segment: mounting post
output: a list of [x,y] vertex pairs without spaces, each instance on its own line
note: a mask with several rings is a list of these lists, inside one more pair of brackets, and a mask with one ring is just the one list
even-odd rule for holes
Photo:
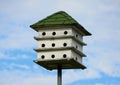
[[57,81],[58,85],[62,85],[62,69],[60,65],[58,65],[57,74],[58,74],[57,78],[58,76]]

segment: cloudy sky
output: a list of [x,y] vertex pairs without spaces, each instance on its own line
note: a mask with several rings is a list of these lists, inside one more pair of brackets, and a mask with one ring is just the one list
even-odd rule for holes
[[65,11],[75,19],[90,32],[93,34],[89,37],[85,37],[84,40],[88,45],[84,47],[84,51],[87,56],[84,60],[84,64],[87,66],[87,70],[63,70],[63,85],[120,85],[120,0],[0,0],[0,85],[56,85],[57,81],[56,71],[49,71],[41,67],[34,63],[33,62],[36,58],[36,54],[37,53],[32,50],[37,47],[37,42],[32,38],[37,35],[37,32],[36,32],[29,27],[32,24],[58,11]]

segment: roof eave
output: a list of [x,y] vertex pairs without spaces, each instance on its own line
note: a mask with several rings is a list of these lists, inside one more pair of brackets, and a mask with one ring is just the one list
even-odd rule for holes
[[79,30],[83,32],[84,36],[89,36],[93,35],[89,32],[82,26],[78,23],[73,24],[78,28],[79,28]]
[[41,25],[30,25],[31,28],[38,32],[40,29],[41,28],[55,27],[56,27],[60,26],[58,27],[64,26],[62,27],[67,26],[75,26],[75,27],[79,29],[77,30],[79,30],[85,35],[83,36],[88,36],[93,35],[91,33],[87,31],[84,27],[77,23],[72,23],[74,24],[55,24]]

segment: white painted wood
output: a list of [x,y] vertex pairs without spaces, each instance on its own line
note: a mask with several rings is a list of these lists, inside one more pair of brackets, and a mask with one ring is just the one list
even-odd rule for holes
[[[70,58],[72,54],[71,55],[71,50],[66,50],[62,51],[64,50],[59,51],[55,50],[57,51],[50,51],[38,52],[38,56],[37,59],[42,59],[42,60],[49,59],[47,60],[58,59],[62,59],[64,54],[68,55],[66,57],[66,58]],[[43,55],[46,57],[43,59],[41,58],[42,54]],[[55,55],[55,58],[52,58],[51,55]]]
[[[38,52],[38,54],[37,59],[44,60],[51,60],[55,59],[55,60],[59,59],[68,58],[66,59],[72,58],[77,61],[77,62],[82,63],[82,57],[78,55],[78,54],[71,50],[66,50],[62,51],[64,50],[59,51],[55,50],[57,51],[50,51]],[[52,55],[55,55],[54,59],[53,57],[52,59]],[[66,55],[66,57],[63,56]],[[44,56],[44,58],[41,57]]]
[[[53,48],[58,47],[56,48],[60,47],[74,47],[78,50],[82,52],[83,48],[83,46],[77,42],[75,41],[71,38],[65,38],[63,39],[57,39],[43,40],[39,40],[38,43],[38,48],[42,48],[40,49],[45,48]],[[46,45],[44,46],[46,47],[42,47],[42,44]],[[55,46],[53,46],[54,43]],[[65,45],[66,43],[66,46]]]
[[[41,30],[37,33],[40,34],[37,36],[42,37],[49,37],[47,36],[51,37],[64,36],[62,35],[67,36],[72,35],[72,28],[65,28],[57,29],[59,28],[55,29],[56,28],[52,29],[53,28],[49,29]],[[69,33],[65,35],[64,32],[67,31]],[[43,36],[42,33],[45,32],[47,34]],[[56,32],[56,35],[51,34],[54,32]]]
[[[64,36],[71,36],[69,35],[74,36],[75,36],[75,38],[81,41],[83,41],[83,37],[80,33],[79,35],[79,32],[76,31],[72,28],[65,28],[57,29],[59,28],[55,29],[56,28],[52,29],[53,28],[49,29],[41,30],[37,33],[40,35],[38,35],[40,38],[45,37],[53,37]],[[65,35],[64,32],[66,31],[69,32]],[[57,34],[55,35],[51,34],[54,32]],[[44,32],[45,32],[45,35],[41,34]]]
[[80,33],[79,35],[79,32],[75,31],[77,30],[72,29],[72,35],[76,37],[75,38],[81,41],[83,41],[83,37]]
[[[60,39],[46,40],[42,40],[38,41],[38,47],[42,49],[43,48],[49,48],[62,47],[71,47],[72,45],[71,46],[72,42],[72,39],[68,38],[69,39]],[[42,44],[45,44],[45,47],[42,47]],[[51,45],[55,44],[55,46],[54,47]],[[63,45],[66,43],[66,46]]]
[[72,51],[71,55],[72,53],[72,58],[75,58],[73,59],[80,63],[82,63],[82,57],[76,53]]
[[83,46],[75,41],[73,39],[72,41],[72,45],[71,46],[76,48],[78,50],[82,52],[83,48]]

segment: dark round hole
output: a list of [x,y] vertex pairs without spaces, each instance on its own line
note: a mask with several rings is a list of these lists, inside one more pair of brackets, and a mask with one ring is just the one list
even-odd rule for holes
[[55,55],[51,55],[52,58],[55,58]]
[[76,35],[76,39],[78,37],[77,33]]
[[77,44],[76,47],[77,48],[78,48]]
[[77,60],[77,56],[75,59]]
[[66,31],[64,31],[65,36],[67,34],[69,33]]
[[54,32],[51,34],[55,36],[56,34],[56,32]]
[[43,47],[45,47],[45,44],[40,45]]
[[43,59],[46,57],[43,55],[40,57]]
[[65,54],[63,54],[63,58],[66,58],[68,56]]
[[55,47],[55,43],[52,43],[52,47]]
[[67,45],[67,43],[63,43],[63,46],[66,47]]
[[47,34],[44,32],[41,34],[44,36]]

